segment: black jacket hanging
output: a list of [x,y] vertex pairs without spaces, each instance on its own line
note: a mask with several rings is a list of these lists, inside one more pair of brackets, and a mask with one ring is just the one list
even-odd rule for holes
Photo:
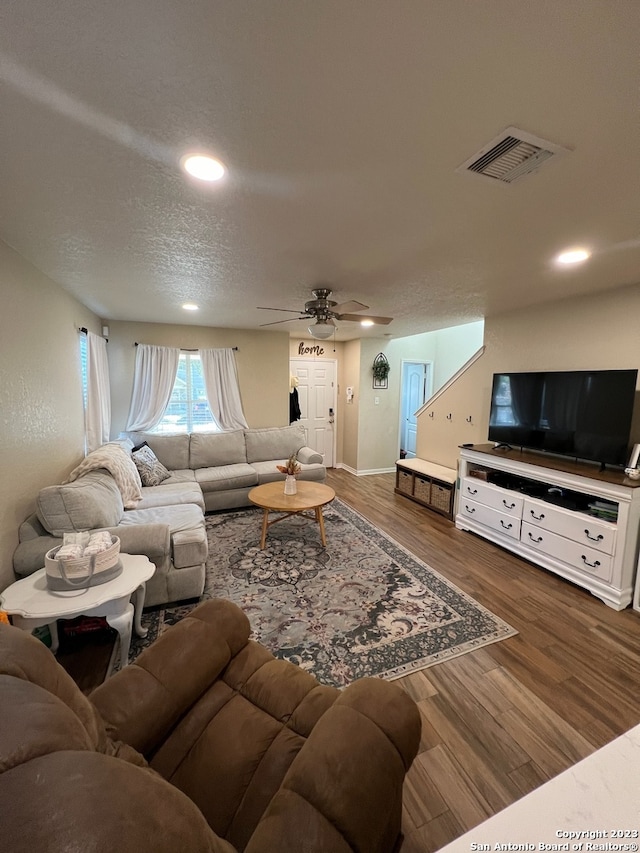
[[297,388],[293,388],[290,393],[290,424],[297,420],[301,419],[301,411],[299,403],[298,393]]

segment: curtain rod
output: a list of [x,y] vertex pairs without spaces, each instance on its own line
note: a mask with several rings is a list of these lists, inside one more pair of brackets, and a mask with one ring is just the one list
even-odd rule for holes
[[[198,352],[200,348],[182,348],[181,346],[180,350],[184,352]],[[234,351],[238,351],[238,346],[235,346],[230,348]],[[139,346],[139,342],[135,342],[134,344],[136,347]]]
[[[83,334],[88,335],[88,329],[85,327],[80,327],[79,326],[78,331]],[[108,343],[109,339],[109,338],[103,335],[105,341]]]

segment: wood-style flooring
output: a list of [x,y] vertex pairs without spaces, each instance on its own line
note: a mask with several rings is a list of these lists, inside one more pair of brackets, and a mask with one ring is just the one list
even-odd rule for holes
[[[452,522],[393,492],[395,474],[356,477],[343,470],[329,470],[327,480],[341,499],[519,631],[517,635],[396,681],[417,701],[423,720],[421,747],[405,783],[402,853],[427,853],[438,849],[640,722],[640,614],[630,609],[617,613],[587,592],[473,535],[456,529]],[[73,650],[60,660],[86,690],[102,679],[107,651],[97,647],[84,660]],[[88,660],[95,663],[88,674]]]
[[423,720],[422,746],[405,782],[402,853],[427,853],[443,846],[640,722],[640,614],[631,609],[616,612],[587,592],[467,532],[457,530],[450,521],[393,492],[395,474],[355,477],[342,470],[331,470],[327,480],[339,497],[517,630],[518,635],[406,677],[397,681],[418,703]]

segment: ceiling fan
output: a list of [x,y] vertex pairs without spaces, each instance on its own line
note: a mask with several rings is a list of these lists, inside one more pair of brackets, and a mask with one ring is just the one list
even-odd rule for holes
[[360,315],[352,312],[366,311],[369,307],[356,301],[339,304],[329,298],[332,292],[331,288],[316,288],[311,291],[315,298],[305,303],[304,310],[258,307],[258,310],[269,310],[284,311],[298,314],[298,317],[262,324],[264,326],[304,319],[315,318],[316,322],[309,325],[308,331],[315,338],[323,340],[332,336],[336,327],[335,320],[344,321],[367,321],[371,324],[388,325],[393,318],[368,315]]

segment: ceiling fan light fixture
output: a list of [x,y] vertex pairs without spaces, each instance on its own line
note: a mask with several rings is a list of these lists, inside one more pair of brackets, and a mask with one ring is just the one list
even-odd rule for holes
[[321,340],[325,340],[329,338],[334,334],[335,326],[323,320],[319,320],[314,324],[309,324],[308,331],[313,338]]

